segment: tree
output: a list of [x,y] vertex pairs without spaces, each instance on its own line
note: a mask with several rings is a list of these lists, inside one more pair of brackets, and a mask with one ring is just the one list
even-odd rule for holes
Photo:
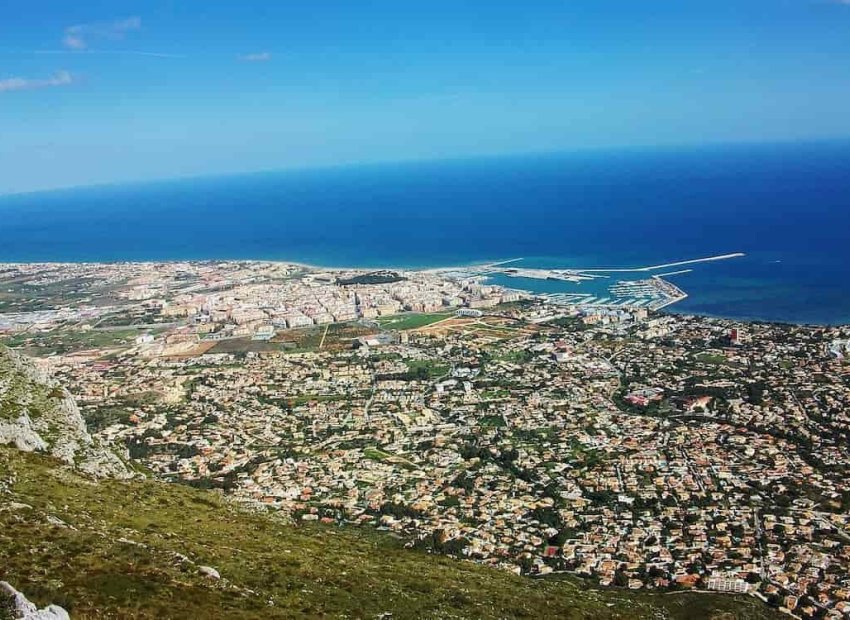
[[622,569],[623,568],[618,568],[615,572],[613,580],[613,585],[620,587],[627,587],[629,583],[629,579]]

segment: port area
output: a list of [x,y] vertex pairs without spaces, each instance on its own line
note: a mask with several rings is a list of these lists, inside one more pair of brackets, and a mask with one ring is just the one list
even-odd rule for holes
[[548,269],[518,268],[514,267],[504,268],[497,267],[483,272],[482,276],[488,273],[501,273],[509,277],[572,282],[574,283],[601,278],[605,278],[609,276],[593,275],[576,270],[566,269]]
[[633,311],[643,309],[655,311],[679,302],[687,297],[687,293],[673,283],[658,276],[654,276],[647,279],[637,280],[619,280],[609,286],[604,296],[599,296],[589,293],[544,293],[539,295],[551,303],[558,305],[571,306],[585,309],[616,310]]
[[[516,265],[524,259],[517,259],[451,270],[453,276],[467,277],[532,293],[553,304],[587,309],[616,311],[659,310],[679,302],[688,297],[686,292],[667,278],[684,275],[693,271],[691,267],[699,264],[732,259],[745,256],[740,252],[639,267],[615,268],[546,268],[527,268]],[[638,274],[642,275],[641,279],[629,279]],[[689,267],[671,271],[676,267]],[[662,274],[651,272],[665,270]]]

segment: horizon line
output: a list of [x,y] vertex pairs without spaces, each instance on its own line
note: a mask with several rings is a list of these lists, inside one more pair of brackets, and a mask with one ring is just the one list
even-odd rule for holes
[[812,137],[792,139],[771,140],[709,141],[694,143],[673,143],[583,146],[574,148],[511,151],[454,155],[411,157],[354,161],[345,160],[333,163],[298,164],[246,170],[192,173],[183,175],[90,182],[0,193],[0,200],[31,195],[58,192],[199,180],[210,180],[224,178],[292,172],[303,172],[417,164],[508,159],[518,157],[551,157],[571,155],[653,151],[695,150],[755,146],[775,146],[779,147],[850,143],[850,136],[834,137]]

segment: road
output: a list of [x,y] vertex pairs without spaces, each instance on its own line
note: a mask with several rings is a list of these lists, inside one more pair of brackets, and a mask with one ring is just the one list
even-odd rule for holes
[[327,324],[324,331],[320,342],[318,348],[320,350],[322,349],[331,324]]

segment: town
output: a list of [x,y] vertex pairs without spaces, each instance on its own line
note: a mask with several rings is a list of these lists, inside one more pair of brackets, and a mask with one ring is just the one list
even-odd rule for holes
[[73,393],[93,434],[123,450],[140,471],[179,483],[216,489],[240,503],[307,521],[382,529],[414,546],[537,577],[573,573],[603,586],[672,591],[688,589],[749,594],[800,618],[850,618],[850,452],[850,327],[795,326],[687,316],[641,308],[570,305],[487,283],[486,277],[439,271],[323,269],[287,263],[242,261],[150,263],[0,264],[0,341],[35,358]]

